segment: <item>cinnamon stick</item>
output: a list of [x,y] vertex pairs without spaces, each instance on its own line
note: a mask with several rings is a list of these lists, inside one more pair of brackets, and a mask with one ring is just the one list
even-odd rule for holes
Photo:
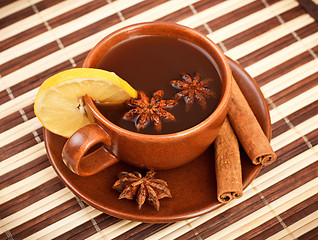
[[233,128],[242,146],[249,157],[255,165],[261,164],[264,165],[268,165],[275,161],[278,158],[270,145],[268,138],[266,137],[253,112],[240,89],[233,76],[231,97],[229,106],[228,117]]
[[214,143],[215,153],[215,166],[217,186],[217,195],[218,201],[222,203],[226,203],[232,200],[232,199],[241,197],[243,193],[242,180],[242,171],[240,157],[239,146],[238,141],[228,119],[226,118]]

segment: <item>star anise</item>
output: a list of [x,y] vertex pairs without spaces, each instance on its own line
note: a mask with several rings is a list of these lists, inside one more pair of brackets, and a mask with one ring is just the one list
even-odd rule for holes
[[138,99],[131,99],[125,102],[126,104],[133,108],[124,115],[123,118],[124,120],[135,121],[135,124],[138,131],[145,128],[152,122],[156,131],[159,132],[162,130],[162,124],[161,120],[170,121],[175,121],[175,117],[165,109],[171,108],[178,103],[174,100],[163,100],[162,98],[164,94],[164,90],[159,90],[153,93],[153,97],[149,100],[148,96],[142,91],[138,92]]
[[172,197],[169,189],[167,184],[164,180],[158,179],[154,179],[155,171],[148,171],[144,177],[138,172],[130,173],[126,172],[122,172],[118,174],[119,181],[118,179],[112,187],[120,192],[119,200],[124,198],[132,200],[136,199],[139,208],[139,210],[146,201],[155,207],[158,212],[160,205],[158,200],[167,197]]
[[195,100],[205,111],[206,107],[206,98],[215,97],[216,97],[216,94],[209,88],[208,87],[209,82],[213,80],[211,79],[201,79],[201,73],[197,72],[194,78],[192,79],[189,75],[185,73],[181,73],[181,76],[183,80],[172,80],[170,83],[173,87],[177,89],[182,90],[175,95],[175,99],[179,101],[182,97],[183,98],[186,104],[186,110],[188,111],[190,107],[194,102]]

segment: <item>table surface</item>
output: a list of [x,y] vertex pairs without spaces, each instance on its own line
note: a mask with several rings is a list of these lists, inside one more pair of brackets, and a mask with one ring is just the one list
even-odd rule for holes
[[[73,1],[51,0],[2,0],[0,12],[1,39],[0,48],[0,175],[0,239],[54,239],[84,239],[160,239],[236,239],[318,239],[318,170],[317,166],[318,152],[318,88],[317,84],[318,72],[318,25],[315,21],[318,1],[301,1],[302,7],[296,0],[233,0],[227,1],[213,0],[116,0],[81,0]],[[121,27],[134,23],[155,20],[176,22],[193,28],[205,34],[220,46],[226,55],[237,61],[259,84],[269,106],[272,125],[272,146],[279,158],[271,165],[263,168],[258,176],[245,191],[242,198],[234,200],[218,209],[194,219],[166,224],[150,224],[118,219],[105,214],[82,202],[60,181],[47,158],[43,140],[43,129],[33,110],[33,103],[39,86],[48,77],[60,71],[71,68],[84,59],[90,49],[107,34]]]

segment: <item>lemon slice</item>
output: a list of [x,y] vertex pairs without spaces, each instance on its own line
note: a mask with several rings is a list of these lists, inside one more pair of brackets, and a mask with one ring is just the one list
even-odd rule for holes
[[65,137],[69,137],[75,132],[82,127],[93,122],[92,118],[88,116],[82,98],[86,94],[94,100],[101,102],[123,102],[131,98],[137,98],[137,91],[130,86],[129,84],[114,73],[99,69],[85,68],[75,68],[61,72],[45,80],[40,87],[35,100],[34,107],[34,112],[45,128],[54,133]]

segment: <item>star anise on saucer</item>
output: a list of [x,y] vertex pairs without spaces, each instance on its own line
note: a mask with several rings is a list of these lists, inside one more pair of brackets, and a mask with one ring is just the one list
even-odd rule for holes
[[185,73],[181,73],[181,76],[183,80],[172,80],[170,83],[173,87],[182,91],[178,92],[175,96],[175,98],[177,101],[183,98],[186,104],[186,110],[188,111],[191,105],[193,105],[194,101],[196,101],[205,111],[206,107],[206,98],[215,97],[216,97],[215,92],[214,92],[209,88],[208,87],[209,82],[213,80],[211,79],[201,79],[201,73],[197,72],[194,78],[192,80],[191,76]]
[[138,204],[139,210],[145,202],[146,202],[154,206],[157,211],[159,211],[160,204],[159,203],[159,199],[166,197],[172,197],[169,189],[167,183],[163,180],[154,178],[155,172],[149,170],[144,178],[139,172],[127,173],[129,172],[122,172],[118,174],[119,181],[118,179],[112,187],[120,192],[119,200],[125,198],[131,200],[135,199]]
[[166,110],[177,104],[176,100],[163,100],[164,90],[159,90],[155,92],[150,100],[147,95],[143,91],[138,92],[138,99],[130,99],[125,103],[129,106],[133,108],[124,115],[123,118],[124,120],[135,121],[135,124],[138,131],[145,128],[152,122],[156,131],[159,132],[162,130],[162,124],[161,120],[168,121],[175,121],[175,117],[170,113]]

